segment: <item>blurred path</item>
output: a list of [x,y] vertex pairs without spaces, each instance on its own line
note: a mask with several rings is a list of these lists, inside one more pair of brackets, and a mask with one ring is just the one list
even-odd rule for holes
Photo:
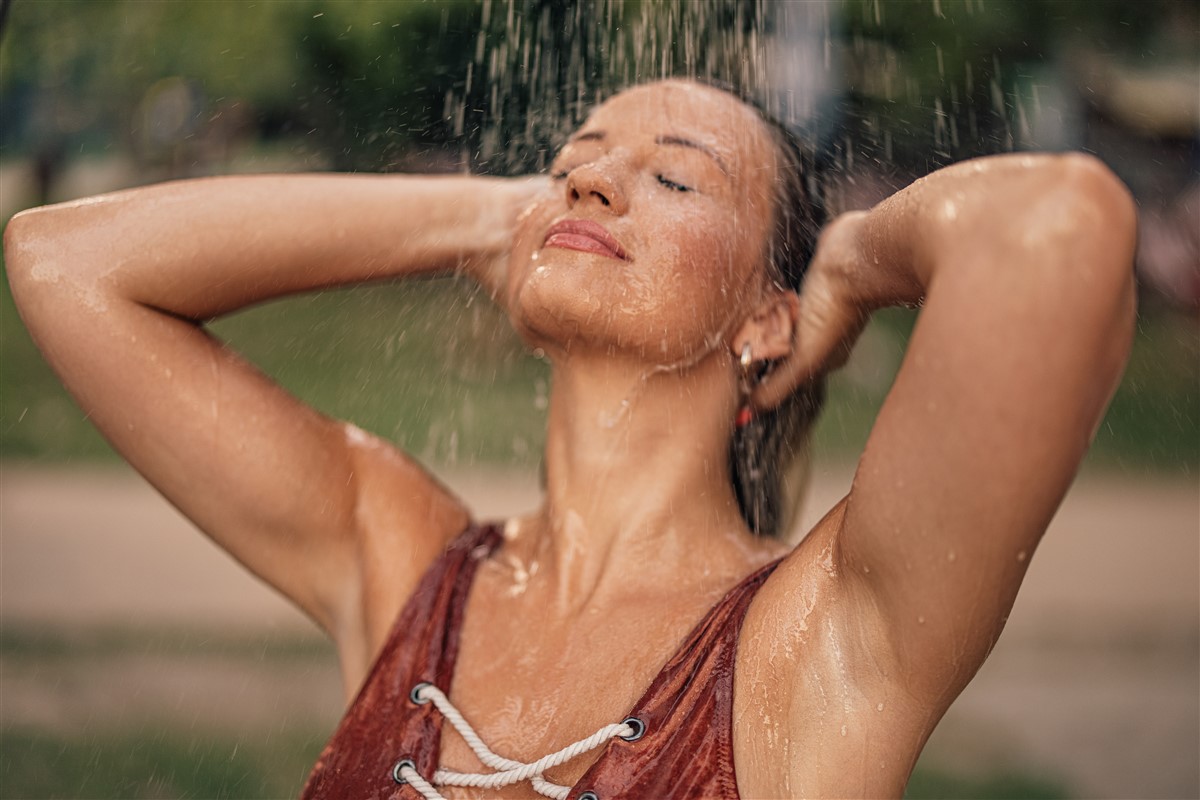
[[[926,757],[944,769],[973,772],[1010,768],[1061,778],[1084,797],[1197,797],[1200,791],[1200,489],[1194,480],[1089,476],[1075,485],[1034,560],[1005,634],[992,657],[931,739]],[[310,623],[214,547],[126,467],[81,470],[5,465],[0,470],[0,620],[6,628],[118,628],[241,631],[251,634],[306,636],[316,631]],[[58,717],[46,704],[94,704],[87,709],[94,725],[104,718],[103,703],[83,692],[61,696],[66,666],[54,677],[10,666],[5,672],[3,722],[51,722]],[[537,494],[535,475],[476,468],[443,473],[443,479],[467,498],[479,518],[503,517],[535,506]],[[259,703],[261,716],[242,708],[245,725],[284,706],[295,712],[306,694],[337,693],[330,662],[313,675],[282,681],[271,664],[212,680],[241,686],[241,696],[277,692]],[[851,469],[839,466],[815,474],[804,522],[809,526],[848,489]],[[314,699],[320,719],[336,713],[338,697]],[[155,697],[153,682],[175,678],[175,671],[138,684],[148,703]]]

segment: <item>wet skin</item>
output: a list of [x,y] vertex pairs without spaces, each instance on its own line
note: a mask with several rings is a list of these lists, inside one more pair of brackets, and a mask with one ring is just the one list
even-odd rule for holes
[[[524,217],[517,230],[509,272],[508,297],[515,324],[535,343],[553,352],[613,354],[659,367],[694,360],[728,340],[761,298],[766,271],[763,262],[767,229],[772,215],[775,148],[752,110],[720,93],[684,84],[631,89],[596,110],[550,166],[555,188]],[[586,221],[607,230],[627,255],[621,259],[543,242],[548,227],[559,221]]]
[[[761,563],[787,555],[750,607],[736,665],[733,751],[743,797],[898,796],[927,734],[994,644],[1037,542],[1069,484],[1124,364],[1132,329],[1133,208],[1121,185],[1099,163],[1080,157],[1019,156],[970,162],[930,175],[869,212],[845,215],[826,230],[801,296],[773,289],[762,262],[777,168],[772,142],[751,110],[716,90],[675,82],[633,88],[598,109],[558,157],[552,181],[323,176],[258,176],[167,184],[19,215],[5,233],[7,268],[22,317],[68,387],[115,447],[206,533],[311,615],[337,641],[348,697],[353,694],[421,573],[469,519],[458,500],[390,444],[303,407],[206,334],[201,321],[271,297],[322,286],[464,268],[492,290],[526,340],[548,351],[554,363],[543,508],[510,523],[506,544],[473,586],[452,697],[494,749],[519,760],[536,758],[622,717],[688,631],[724,592]],[[750,400],[762,409],[840,361],[871,309],[923,300],[921,317],[848,494],[794,549],[751,537],[738,515],[724,460],[739,398],[735,357],[744,343],[777,365]],[[470,771],[479,765],[455,736],[446,736],[442,763]],[[585,756],[546,775],[571,784],[591,762]],[[502,796],[534,796],[526,783]]]

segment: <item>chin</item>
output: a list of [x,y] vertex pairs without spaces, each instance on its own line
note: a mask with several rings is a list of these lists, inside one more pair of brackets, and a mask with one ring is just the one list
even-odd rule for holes
[[605,326],[604,309],[597,295],[581,290],[576,282],[560,274],[541,274],[533,272],[516,293],[510,307],[513,325],[528,345],[552,352],[568,350],[595,340],[597,329]]
[[687,319],[674,319],[667,309],[660,308],[649,302],[633,303],[627,294],[599,291],[581,292],[557,280],[529,281],[517,295],[511,307],[513,325],[529,347],[542,349],[551,354],[593,352],[609,357],[626,357],[645,362],[649,367],[668,367],[690,362],[710,350],[721,337],[696,330],[696,317],[688,315]]
[[595,351],[608,356],[635,358],[655,367],[676,365],[693,361],[723,339],[722,313],[700,284],[672,271],[639,269],[623,262],[557,248],[540,251],[538,261],[522,259],[521,271],[511,270],[509,276],[520,276],[510,288],[510,309],[513,325],[529,346],[552,353]]

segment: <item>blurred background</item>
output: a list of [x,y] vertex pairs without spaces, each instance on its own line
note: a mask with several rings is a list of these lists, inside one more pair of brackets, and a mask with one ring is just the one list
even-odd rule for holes
[[[970,156],[1018,150],[1083,150],[1100,156],[1131,187],[1140,207],[1139,323],[1131,361],[1079,478],[1038,553],[1000,645],[930,742],[909,790],[910,797],[1200,797],[1200,49],[1198,0],[811,0],[805,3],[758,0],[442,0],[438,2],[17,0],[0,4],[0,213],[168,179],[246,172],[324,171],[522,173],[542,169],[588,108],[623,86],[671,74],[715,80],[750,95],[813,143],[830,211],[867,207],[927,171]],[[120,462],[57,383],[20,324],[5,283],[0,289],[0,797],[282,797],[295,795],[342,709],[335,658],[315,628],[210,545]],[[468,285],[441,279],[327,292],[264,305],[216,322],[215,331],[314,406],[396,441],[466,496],[480,517],[508,515],[534,506],[549,378],[546,364],[523,351],[498,314]],[[814,442],[814,475],[803,524],[812,523],[848,489],[854,465],[903,354],[915,312],[899,309],[879,313],[832,387]]]

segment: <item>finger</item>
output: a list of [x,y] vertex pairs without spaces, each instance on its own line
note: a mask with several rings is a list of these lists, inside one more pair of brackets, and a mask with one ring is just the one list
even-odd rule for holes
[[800,304],[792,352],[774,365],[771,371],[759,385],[752,396],[753,405],[760,409],[774,408],[799,386],[842,366],[848,358],[854,343],[867,321],[868,315],[841,295],[830,280],[816,272],[806,282],[800,295]]

